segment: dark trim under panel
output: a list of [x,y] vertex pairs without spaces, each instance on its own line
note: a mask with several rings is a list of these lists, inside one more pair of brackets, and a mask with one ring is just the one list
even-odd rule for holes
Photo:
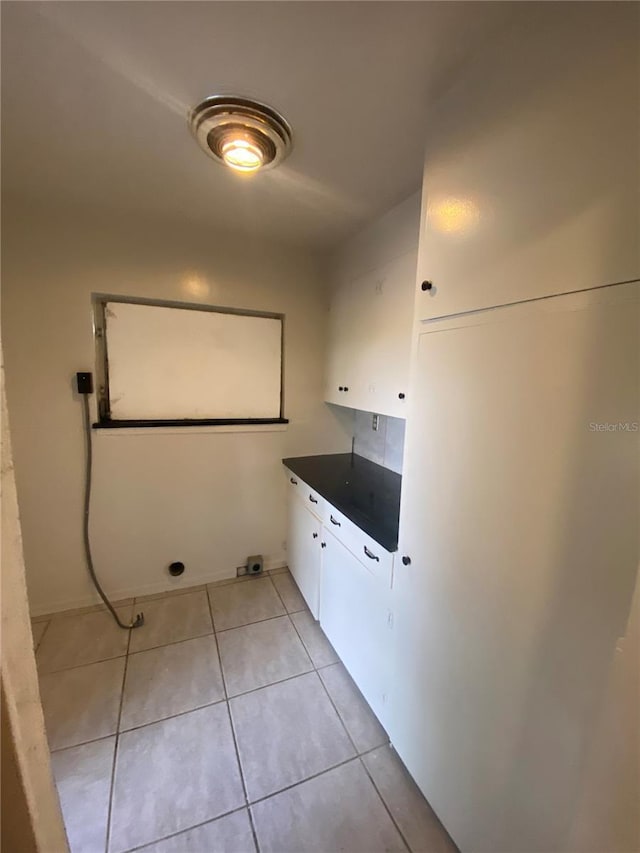
[[183,427],[206,426],[251,425],[288,424],[290,420],[283,418],[258,418],[256,419],[131,419],[121,419],[117,420],[103,419],[93,425],[94,429],[140,428],[155,427]]

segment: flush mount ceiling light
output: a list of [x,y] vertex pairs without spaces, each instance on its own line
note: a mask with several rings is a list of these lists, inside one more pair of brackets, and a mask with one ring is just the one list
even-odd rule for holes
[[216,161],[238,172],[251,173],[262,169],[273,168],[285,158],[291,149],[292,143],[291,129],[288,123],[277,111],[266,105],[243,97],[216,95],[207,98],[192,110],[189,119],[190,127],[201,148]]

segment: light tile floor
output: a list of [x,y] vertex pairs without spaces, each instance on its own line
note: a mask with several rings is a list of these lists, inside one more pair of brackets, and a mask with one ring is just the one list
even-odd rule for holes
[[119,614],[125,619],[143,609],[146,625],[129,633],[117,628],[104,608],[94,608],[34,620],[33,631],[44,712],[56,781],[72,853],[123,853],[134,849],[153,853],[373,853],[390,850],[417,853],[455,853],[456,848],[389,745],[386,734],[308,610],[289,572],[278,570],[259,578],[242,579],[119,603]]

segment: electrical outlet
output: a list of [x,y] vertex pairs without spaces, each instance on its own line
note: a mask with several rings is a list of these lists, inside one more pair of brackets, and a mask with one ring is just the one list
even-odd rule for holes
[[373,414],[372,419],[372,427],[373,431],[378,431],[379,423],[379,415],[377,414]]

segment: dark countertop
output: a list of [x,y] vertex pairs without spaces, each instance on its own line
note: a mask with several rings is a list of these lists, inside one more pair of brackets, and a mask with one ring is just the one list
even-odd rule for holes
[[402,476],[355,454],[345,453],[289,458],[283,459],[283,464],[389,552],[397,551],[401,486]]

